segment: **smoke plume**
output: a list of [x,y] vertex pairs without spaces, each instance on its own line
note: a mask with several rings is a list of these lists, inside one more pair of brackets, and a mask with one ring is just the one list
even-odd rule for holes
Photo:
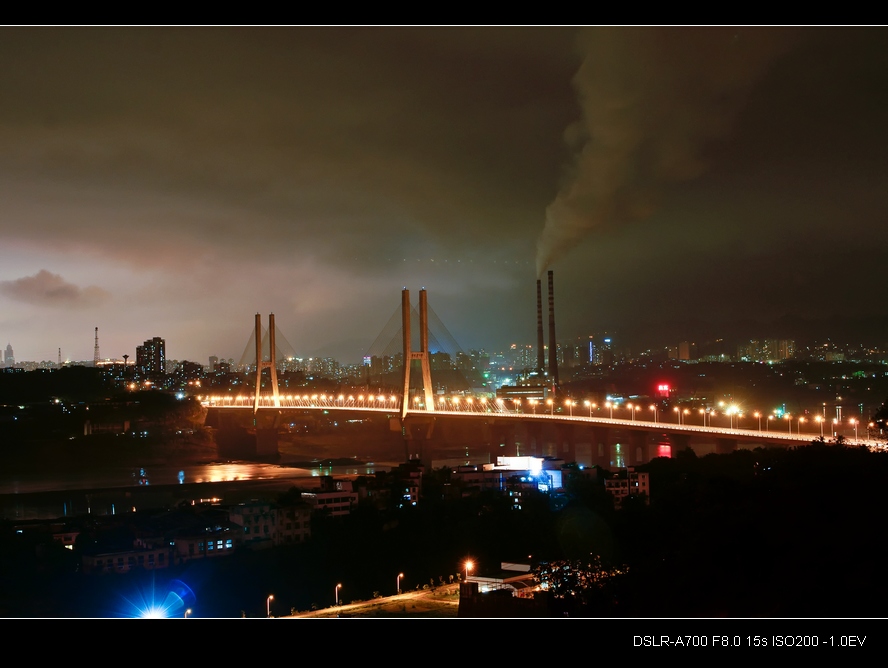
[[582,30],[577,43],[583,61],[573,81],[582,111],[582,119],[569,128],[564,136],[575,154],[556,199],[547,207],[545,225],[537,243],[537,271],[538,277],[559,257],[596,227],[626,223],[649,216],[655,209],[657,195],[667,184],[697,178],[707,167],[705,149],[712,142],[727,136],[751,89],[777,55],[787,47],[792,35],[789,30],[777,28],[695,27],[596,27]]

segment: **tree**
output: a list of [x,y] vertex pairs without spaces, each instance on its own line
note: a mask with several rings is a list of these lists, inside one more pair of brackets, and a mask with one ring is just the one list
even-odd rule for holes
[[878,428],[882,431],[888,429],[888,398],[873,416],[873,421]]
[[589,560],[560,560],[540,563],[534,570],[533,575],[534,581],[555,598],[586,606],[594,605],[599,606],[603,604],[608,605],[615,603],[610,592],[616,579],[628,572],[628,566],[624,565],[609,568],[604,566],[600,557],[593,554]]

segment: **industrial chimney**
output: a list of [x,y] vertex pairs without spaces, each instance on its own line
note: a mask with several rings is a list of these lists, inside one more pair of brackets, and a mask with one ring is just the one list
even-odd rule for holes
[[536,284],[537,294],[537,372],[540,377],[544,375],[545,367],[544,338],[542,306],[541,280],[538,279]]
[[549,315],[549,379],[553,386],[553,388],[558,386],[557,346],[556,341],[555,326],[553,270],[548,270],[548,293]]

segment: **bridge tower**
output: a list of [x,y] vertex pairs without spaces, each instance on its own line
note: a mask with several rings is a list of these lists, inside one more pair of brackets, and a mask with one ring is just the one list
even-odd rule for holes
[[402,323],[404,358],[404,380],[401,413],[402,420],[406,417],[409,405],[410,381],[412,362],[418,360],[421,366],[425,404],[425,410],[433,410],[435,405],[431,381],[428,339],[428,314],[427,293],[424,288],[420,290],[419,297],[420,351],[411,351],[411,332],[410,321],[411,309],[408,289],[404,288],[402,292]]
[[253,410],[254,416],[258,413],[262,373],[263,368],[269,368],[271,379],[274,402],[274,407],[280,407],[280,399],[276,368],[276,358],[275,351],[276,347],[274,314],[269,314],[269,347],[270,353],[268,362],[262,360],[262,344],[261,315],[257,312],[255,319],[256,361],[256,385]]

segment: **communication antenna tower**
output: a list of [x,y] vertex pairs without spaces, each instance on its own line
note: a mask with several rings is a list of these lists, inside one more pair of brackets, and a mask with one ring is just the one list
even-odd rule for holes
[[100,355],[98,335],[98,327],[95,327],[95,333],[94,356],[94,366],[98,368],[100,360]]
[[61,350],[59,347],[58,352],[58,368],[61,368]]

